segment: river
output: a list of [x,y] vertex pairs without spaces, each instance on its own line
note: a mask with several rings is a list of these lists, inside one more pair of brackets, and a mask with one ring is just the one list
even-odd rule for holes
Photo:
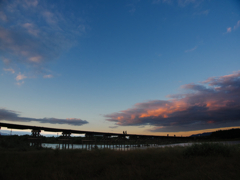
[[[97,147],[97,149],[102,149],[107,148],[117,150],[128,150],[139,149],[156,148],[172,147],[179,146],[189,146],[193,144],[196,144],[196,142],[192,143],[181,143],[162,145],[158,145],[150,144],[147,146],[141,146],[141,147],[134,145],[136,146],[122,145],[108,145],[108,147],[107,147],[103,145],[96,145]],[[95,145],[88,145],[88,147],[85,143],[84,145],[80,144],[69,144],[69,149],[86,149],[90,150],[96,148]],[[47,148],[58,149],[66,149],[61,144],[59,148],[59,144],[44,143],[43,142],[42,147]],[[210,143],[221,143],[225,144],[230,145],[240,144],[240,141],[221,141],[217,142],[207,142]],[[200,144],[200,142],[198,143],[197,141],[197,144]],[[68,147],[67,145],[66,148]]]

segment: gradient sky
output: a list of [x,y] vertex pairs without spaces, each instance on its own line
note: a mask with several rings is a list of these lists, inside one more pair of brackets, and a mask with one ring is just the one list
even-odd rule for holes
[[0,113],[0,122],[3,122],[71,129],[110,132],[118,132],[126,131],[130,134],[179,135],[188,135],[220,128],[239,127],[240,123],[240,1],[236,0],[125,0],[118,1],[108,0],[101,1],[97,0],[84,1],[76,0],[63,1],[27,0],[0,0]]

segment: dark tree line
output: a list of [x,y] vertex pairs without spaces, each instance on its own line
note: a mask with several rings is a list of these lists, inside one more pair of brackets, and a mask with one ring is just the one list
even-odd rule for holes
[[240,138],[240,130],[238,127],[238,129],[222,130],[221,130],[214,132],[211,133],[210,137],[213,138],[225,139]]

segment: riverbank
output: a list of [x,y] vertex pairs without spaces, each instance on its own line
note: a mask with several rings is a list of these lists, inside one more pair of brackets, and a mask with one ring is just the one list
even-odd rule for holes
[[208,145],[200,145],[185,147],[172,147],[158,148],[143,150],[134,150],[125,152],[109,150],[95,150],[91,151],[81,150],[53,150],[49,149],[22,151],[4,151],[0,152],[0,178],[3,179],[50,179],[52,180],[57,179],[124,179],[162,179],[166,180],[179,179],[190,180],[194,179],[198,180],[203,179],[239,179],[240,173],[240,145],[234,145],[230,146],[213,144]]

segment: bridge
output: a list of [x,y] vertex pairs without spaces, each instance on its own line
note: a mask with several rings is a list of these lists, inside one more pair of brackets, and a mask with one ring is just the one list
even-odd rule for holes
[[[67,144],[69,149],[69,144],[71,144],[71,140],[70,135],[73,134],[85,134],[85,139],[84,137],[81,141],[82,146],[87,145],[95,144],[96,145],[97,144],[96,139],[97,136],[102,137],[101,141],[98,141],[98,145],[99,143],[103,143],[105,148],[105,143],[107,143],[107,145],[113,145],[113,147],[117,144],[125,144],[139,146],[139,144],[141,144],[145,146],[148,144],[159,144],[164,141],[165,142],[169,141],[174,142],[185,142],[190,140],[193,138],[188,137],[166,136],[151,135],[133,134],[129,134],[125,131],[122,132],[124,133],[101,132],[92,131],[76,130],[68,129],[54,128],[48,127],[34,126],[24,125],[5,123],[1,123],[0,121],[0,127],[5,127],[9,129],[30,130],[32,130],[32,137],[28,139],[30,140],[32,144],[34,144],[38,146],[41,146],[41,140],[40,133],[42,130],[46,132],[62,132],[62,139],[59,139],[61,142],[63,148],[64,144],[66,148]],[[116,137],[114,140],[110,137]],[[125,138],[128,137],[128,139]],[[60,147],[60,142],[59,145]],[[73,148],[73,143],[72,146]]]
[[149,135],[131,134],[127,134],[125,130],[124,133],[100,132],[91,131],[77,130],[68,129],[54,128],[37,126],[21,125],[17,124],[3,123],[0,122],[0,127],[6,127],[9,129],[29,130],[34,130],[34,132],[38,131],[41,132],[42,130],[48,132],[61,132],[64,134],[85,134],[85,137],[100,136],[108,137],[115,136],[120,137],[124,137],[128,136],[130,138],[152,138],[150,139],[159,138],[183,138],[185,137],[169,136],[165,136]]

